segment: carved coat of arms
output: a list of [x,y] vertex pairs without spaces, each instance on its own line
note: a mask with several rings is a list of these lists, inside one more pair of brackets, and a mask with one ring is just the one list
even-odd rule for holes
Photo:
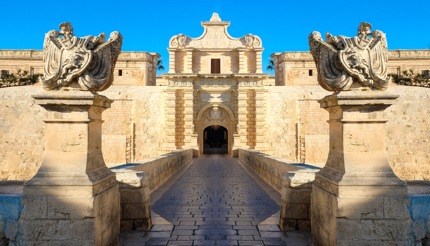
[[388,58],[387,41],[384,33],[380,31],[370,31],[371,27],[369,23],[363,22],[359,24],[357,36],[350,38],[343,36],[334,36],[329,33],[326,34],[326,42],[323,41],[319,32],[312,32],[309,37],[309,44],[311,53],[313,56],[318,72],[318,83],[325,89],[331,91],[337,91],[348,90],[353,87],[370,87],[371,89],[384,90],[388,87],[390,78],[387,74],[387,62]]
[[226,113],[221,108],[221,110],[216,106],[214,106],[211,110],[207,110],[205,113],[205,118],[209,121],[223,121],[225,119],[226,115]]
[[[122,41],[122,35],[118,32],[112,32],[108,40],[105,40],[105,34],[102,33],[98,36],[88,36],[80,38],[74,36],[72,26],[68,21],[59,25],[60,32],[54,30],[50,31],[45,35],[43,56],[44,64],[44,75],[41,79],[44,88],[47,90],[59,89],[63,87],[76,87],[82,90],[95,91],[101,91],[106,89],[113,83],[113,72],[118,57],[121,51]],[[79,85],[74,86],[75,82]]]

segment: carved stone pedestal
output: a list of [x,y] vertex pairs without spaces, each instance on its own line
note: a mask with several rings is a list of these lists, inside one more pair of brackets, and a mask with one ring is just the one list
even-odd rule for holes
[[407,193],[406,184],[393,173],[386,156],[386,140],[384,110],[394,103],[397,96],[381,92],[361,91],[343,91],[320,100],[321,107],[329,111],[330,147],[328,159],[324,168],[317,175],[312,187],[311,222],[314,245],[407,245],[410,223],[410,218],[407,209]]
[[40,170],[32,179],[25,183],[23,198],[23,210],[20,221],[19,245],[117,245],[120,226],[120,201],[118,185],[114,175],[105,165],[101,151],[102,113],[105,109],[110,107],[111,101],[105,97],[81,91],[56,91],[48,92],[34,96],[36,103],[45,108],[47,112],[45,134],[45,148],[43,160]]

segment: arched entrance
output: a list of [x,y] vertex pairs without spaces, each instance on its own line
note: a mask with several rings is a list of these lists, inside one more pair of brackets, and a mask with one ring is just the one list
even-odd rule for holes
[[214,125],[207,127],[204,129],[203,148],[203,153],[206,154],[228,154],[228,131],[225,127],[217,125]]
[[[196,119],[195,124],[195,132],[197,136],[198,150],[198,156],[205,154],[207,148],[222,148],[222,150],[226,150],[226,154],[232,155],[233,139],[234,139],[233,135],[235,132],[235,119],[232,111],[226,106],[222,104],[218,103],[210,103],[202,108],[199,112]],[[214,147],[216,146],[222,146],[220,147]]]

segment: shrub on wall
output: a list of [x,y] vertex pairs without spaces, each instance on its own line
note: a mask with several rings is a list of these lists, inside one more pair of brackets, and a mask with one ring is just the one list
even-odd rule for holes
[[392,78],[394,83],[401,85],[413,86],[430,87],[430,75],[429,70],[425,70],[425,71],[421,73],[415,74],[413,70],[409,70],[409,71],[406,70],[401,73],[397,74],[389,74]]
[[15,86],[31,85],[36,83],[41,75],[42,74],[32,74],[27,71],[18,69],[16,74],[10,73],[2,73],[2,75],[0,79],[0,87]]

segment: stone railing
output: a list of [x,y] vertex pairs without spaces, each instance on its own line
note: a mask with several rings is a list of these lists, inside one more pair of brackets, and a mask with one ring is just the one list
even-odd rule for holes
[[310,207],[312,184],[316,173],[320,168],[304,164],[301,164],[267,155],[256,151],[239,149],[238,156],[240,163],[251,170],[269,184],[281,194],[280,227],[284,230],[290,229],[305,230],[310,230],[310,216],[311,214]]
[[187,150],[182,150],[169,153],[153,158],[138,162],[123,165],[111,168],[112,171],[116,173],[116,177],[120,185],[121,219],[121,231],[138,230],[149,230],[151,227],[150,193],[161,185],[179,171],[191,163],[193,156],[193,149]]

